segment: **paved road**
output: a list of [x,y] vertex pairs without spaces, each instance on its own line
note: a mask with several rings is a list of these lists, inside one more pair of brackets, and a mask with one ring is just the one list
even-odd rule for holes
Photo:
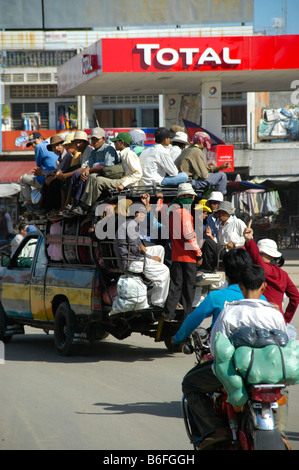
[[[26,336],[17,336],[5,347],[5,364],[0,365],[1,379],[0,450],[90,450],[169,450],[190,451],[191,447],[186,436],[180,410],[181,378],[193,365],[194,357],[181,354],[170,355],[162,343],[156,343],[151,339],[136,334],[121,342],[109,337],[92,351],[84,347],[72,358],[61,358],[56,354],[52,337],[31,328],[26,328]],[[293,448],[299,450],[299,386],[290,388],[288,434]],[[299,250],[288,250],[286,268],[299,288]],[[299,332],[299,312],[293,322]]]
[[69,358],[61,358],[55,353],[52,334],[48,336],[28,327],[26,335],[13,338],[12,342],[6,346],[5,364],[0,366],[1,378],[0,449],[96,449],[165,449],[172,450],[191,449],[186,437],[180,410],[181,389],[180,384],[184,374],[193,364],[193,358],[180,354],[172,355],[168,353],[163,343],[156,343],[150,338],[134,335],[122,342],[108,338],[92,352],[86,348],[81,348],[76,356]]

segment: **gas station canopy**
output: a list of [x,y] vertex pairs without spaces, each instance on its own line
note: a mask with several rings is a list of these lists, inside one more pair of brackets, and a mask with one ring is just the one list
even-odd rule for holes
[[222,84],[222,91],[228,92],[273,91],[288,91],[299,86],[294,82],[299,79],[299,35],[282,35],[278,36],[200,37],[180,37],[101,39],[58,68],[58,95],[107,95],[168,93],[175,91],[182,93],[198,93],[204,81],[220,80]]

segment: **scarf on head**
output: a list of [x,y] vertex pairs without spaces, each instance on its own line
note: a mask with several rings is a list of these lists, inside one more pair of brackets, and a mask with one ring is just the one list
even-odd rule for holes
[[191,143],[191,145],[196,145],[196,144],[208,149],[208,151],[211,147],[211,141],[210,137],[207,133],[203,132],[196,132],[193,137]]

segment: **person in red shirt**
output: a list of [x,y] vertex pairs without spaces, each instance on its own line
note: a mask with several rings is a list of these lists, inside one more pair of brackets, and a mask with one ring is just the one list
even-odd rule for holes
[[[298,290],[286,272],[273,262],[276,259],[281,257],[281,253],[277,250],[277,246],[274,240],[268,239],[262,239],[256,244],[253,238],[253,232],[250,221],[247,227],[244,231],[245,245],[245,249],[251,256],[253,263],[261,266],[265,269],[267,286],[264,292],[266,299],[270,302],[277,305],[285,318],[286,323],[290,323],[296,311],[299,301],[299,292]],[[285,313],[283,310],[283,298],[285,293],[289,300]]]
[[178,191],[177,196],[171,204],[169,214],[169,229],[171,241],[171,256],[172,262],[170,275],[171,279],[168,297],[166,303],[164,313],[164,318],[171,320],[175,319],[177,305],[181,302],[183,306],[184,314],[184,319],[192,310],[192,305],[194,298],[196,285],[197,263],[202,255],[194,229],[193,218],[190,210],[196,194],[190,183],[183,183],[178,186]]

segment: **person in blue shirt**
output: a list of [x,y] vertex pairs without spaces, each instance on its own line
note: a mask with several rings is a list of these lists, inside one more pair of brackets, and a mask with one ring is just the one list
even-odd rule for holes
[[[40,189],[45,181],[45,177],[53,171],[56,167],[56,162],[58,158],[58,155],[48,148],[49,142],[45,140],[39,132],[34,132],[29,135],[29,140],[26,145],[27,147],[31,146],[34,147],[36,167],[33,171],[33,174],[25,174],[20,177],[20,196],[19,200],[26,205],[31,203],[31,188]],[[42,174],[35,174],[37,169],[42,169]],[[64,139],[60,137],[61,144]],[[57,136],[53,136],[52,138]]]
[[225,302],[230,302],[244,298],[238,283],[240,274],[243,268],[252,264],[251,258],[245,250],[241,248],[237,249],[232,249],[226,252],[223,258],[223,262],[226,278],[228,283],[228,287],[222,289],[211,291],[207,296],[186,318],[177,332],[173,339],[174,344],[179,344],[189,337],[193,330],[197,328],[206,318],[211,317],[211,326],[213,326],[219,314],[223,309]]

